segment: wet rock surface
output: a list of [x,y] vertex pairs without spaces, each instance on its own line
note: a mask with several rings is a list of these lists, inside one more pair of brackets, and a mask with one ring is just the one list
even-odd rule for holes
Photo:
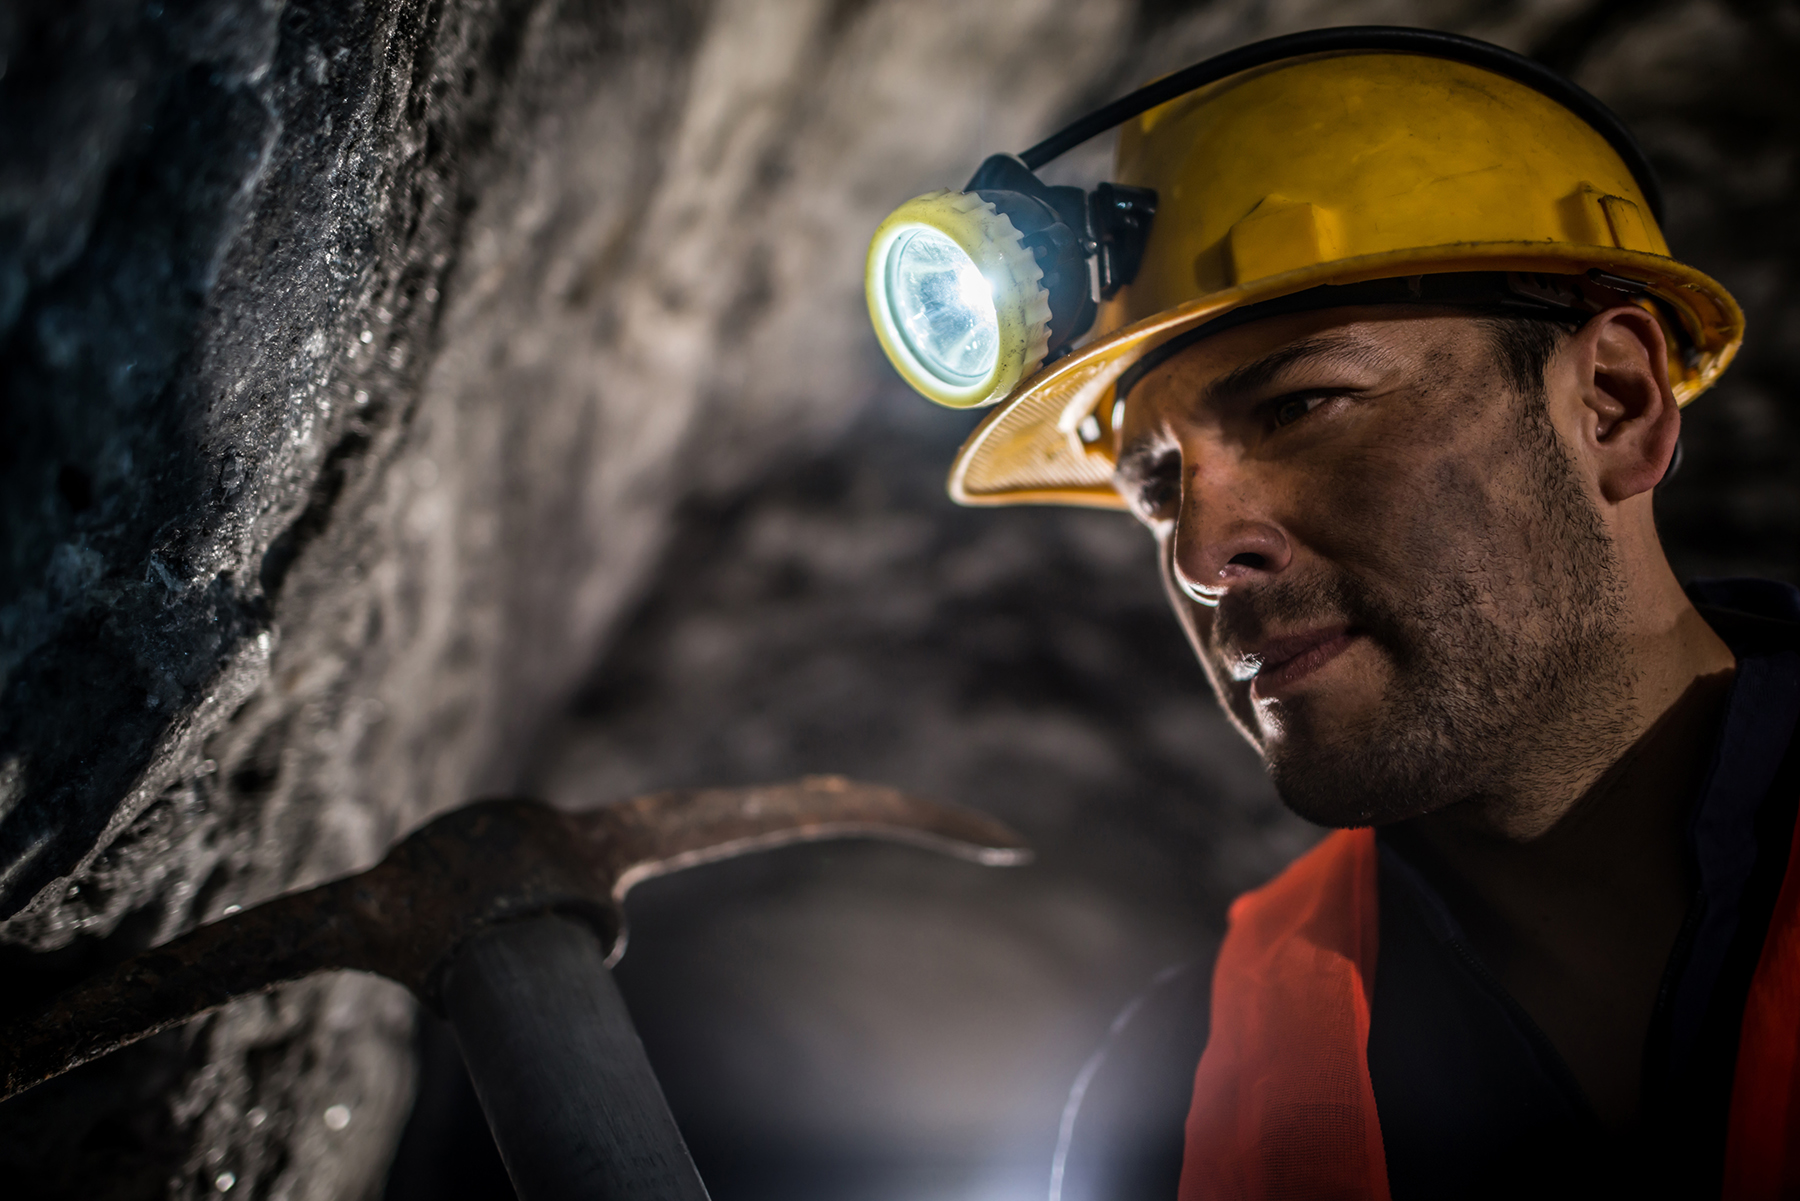
[[[956,511],[938,483],[967,419],[929,409],[890,380],[860,312],[862,242],[886,209],[1148,77],[1245,40],[1323,23],[1410,22],[1468,31],[1545,57],[1619,109],[1665,176],[1671,243],[1745,302],[1751,341],[1722,386],[1688,413],[1685,464],[1659,504],[1682,573],[1800,576],[1793,152],[1800,101],[1787,70],[1800,30],[1793,4],[1583,2],[867,3],[153,3],[27,1],[0,17],[0,980],[0,1006],[15,1006],[234,906],[364,866],[425,815],[483,792],[532,788],[564,804],[597,804],[644,788],[844,771],[993,810],[1041,847],[1037,867],[990,873],[889,849],[800,850],[658,882],[634,900],[635,943],[620,978],[719,1196],[1033,1195],[1040,1185],[1064,1089],[1103,1025],[1151,971],[1215,936],[1224,901],[1306,844],[1216,713],[1159,600],[1146,541],[1110,514]],[[0,1107],[0,1160],[20,1195],[354,1197],[379,1193],[414,1091],[412,1003],[384,981],[342,975],[288,987],[127,1051]],[[458,1117],[436,1055],[411,1141],[445,1151]],[[1069,182],[1104,176],[1104,146],[1057,166]]]

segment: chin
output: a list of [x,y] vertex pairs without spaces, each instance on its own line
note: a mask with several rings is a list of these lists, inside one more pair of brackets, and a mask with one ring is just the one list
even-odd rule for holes
[[1392,803],[1392,798],[1353,797],[1324,797],[1308,792],[1296,796],[1278,785],[1278,791],[1289,810],[1312,824],[1330,829],[1342,829],[1390,826],[1434,811],[1430,806],[1422,808],[1404,803]]
[[1457,786],[1458,764],[1419,754],[1415,748],[1392,746],[1364,738],[1347,738],[1335,745],[1305,737],[1294,737],[1295,731],[1288,730],[1264,750],[1267,771],[1284,803],[1299,816],[1318,825],[1333,828],[1383,826],[1417,817],[1453,803],[1463,789]]

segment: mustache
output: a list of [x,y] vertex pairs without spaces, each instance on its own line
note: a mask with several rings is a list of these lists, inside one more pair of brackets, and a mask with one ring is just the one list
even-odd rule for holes
[[1281,579],[1251,590],[1229,592],[1211,615],[1214,647],[1229,658],[1241,658],[1277,630],[1286,632],[1340,622],[1363,631],[1386,630],[1395,624],[1384,606],[1361,581],[1333,572],[1304,579]]

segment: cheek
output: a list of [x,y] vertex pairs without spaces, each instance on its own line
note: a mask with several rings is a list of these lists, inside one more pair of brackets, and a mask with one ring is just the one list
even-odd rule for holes
[[1432,506],[1424,501],[1422,482],[1442,468],[1429,457],[1390,446],[1364,448],[1334,457],[1333,461],[1308,475],[1306,492],[1299,502],[1295,533],[1301,541],[1340,567],[1383,576],[1430,553],[1432,521],[1426,515]]
[[1474,427],[1457,416],[1481,411],[1475,399],[1438,394],[1404,407],[1362,444],[1337,457],[1314,475],[1302,538],[1345,566],[1363,566],[1398,582],[1487,555],[1484,545],[1505,522],[1498,472],[1505,468],[1508,447],[1485,422]]

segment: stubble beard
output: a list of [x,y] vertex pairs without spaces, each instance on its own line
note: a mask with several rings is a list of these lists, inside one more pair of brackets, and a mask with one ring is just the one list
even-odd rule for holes
[[1613,754],[1610,733],[1629,728],[1631,681],[1623,676],[1623,580],[1614,547],[1541,405],[1525,402],[1519,425],[1529,469],[1519,519],[1508,529],[1480,532],[1447,557],[1437,531],[1421,529],[1415,545],[1394,548],[1419,570],[1378,583],[1344,571],[1314,581],[1277,582],[1256,596],[1253,623],[1291,628],[1344,620],[1377,647],[1391,670],[1384,700],[1366,717],[1327,731],[1306,694],[1264,710],[1273,738],[1248,729],[1285,804],[1309,821],[1335,827],[1387,824],[1461,803],[1514,809],[1555,792],[1557,782],[1588,774],[1593,760]]

